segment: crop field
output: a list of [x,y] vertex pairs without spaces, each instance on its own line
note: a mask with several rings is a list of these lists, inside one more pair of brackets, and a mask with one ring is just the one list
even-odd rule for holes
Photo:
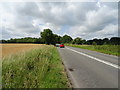
[[11,56],[9,55],[15,54],[20,52],[24,52],[32,49],[38,48],[44,45],[40,44],[0,44],[0,48],[1,46],[0,50],[0,54],[2,54],[2,57]]
[[2,87],[5,88],[66,88],[70,87],[70,84],[63,66],[62,61],[57,50],[57,48],[51,45],[47,45],[31,44],[3,44],[3,53],[4,57],[2,61]]

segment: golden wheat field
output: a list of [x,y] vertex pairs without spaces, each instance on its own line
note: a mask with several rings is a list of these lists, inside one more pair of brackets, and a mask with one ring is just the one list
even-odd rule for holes
[[6,56],[7,56],[21,52],[27,51],[33,49],[37,48],[42,46],[42,44],[0,44],[0,54],[2,58]]

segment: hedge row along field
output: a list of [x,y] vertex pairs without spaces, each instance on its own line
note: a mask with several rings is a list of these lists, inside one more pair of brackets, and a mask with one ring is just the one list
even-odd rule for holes
[[120,56],[120,51],[119,53],[120,49],[119,51],[120,47],[120,45],[81,45],[69,44],[65,44],[68,46],[77,47],[78,48],[91,50],[96,51],[107,54],[113,55]]
[[54,46],[50,46],[44,45],[45,46],[41,46],[41,48],[32,49],[32,50],[23,53],[15,54],[17,55],[12,55],[9,57],[5,57],[2,61],[2,84],[3,88],[66,88],[70,87],[69,80],[68,82],[67,76],[64,70],[64,65],[63,67],[61,59],[57,50]]

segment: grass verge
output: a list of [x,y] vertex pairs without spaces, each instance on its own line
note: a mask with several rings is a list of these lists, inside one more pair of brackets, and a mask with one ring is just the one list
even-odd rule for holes
[[56,48],[52,46],[42,46],[41,48],[35,49],[28,52],[23,53],[18,55],[13,55],[10,57],[4,58],[3,62],[2,63],[2,84],[3,88],[67,88],[69,87],[69,83],[65,72],[64,69],[64,65],[63,67],[62,62],[61,60],[58,52]]
[[80,45],[70,44],[66,44],[67,46],[78,47],[76,48],[86,49],[99,52],[107,54],[112,55],[120,56],[120,48],[119,50],[120,45]]

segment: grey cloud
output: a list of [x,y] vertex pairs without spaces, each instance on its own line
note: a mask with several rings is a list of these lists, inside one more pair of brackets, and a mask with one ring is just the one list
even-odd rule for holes
[[[116,13],[117,15],[117,3],[106,3],[102,2],[100,8],[97,6],[95,2],[76,2],[72,3],[60,2],[39,2],[41,3],[35,2],[25,2],[21,3],[17,3],[7,4],[2,6],[6,11],[7,12],[12,13],[14,17],[13,21],[9,21],[10,24],[11,22],[11,26],[6,26],[12,29],[7,29],[14,33],[13,37],[19,34],[20,32],[24,35],[22,36],[28,35],[34,35],[32,36],[38,35],[41,30],[38,29],[44,29],[46,24],[46,27],[51,27],[55,33],[55,31],[57,31],[59,32],[63,26],[68,25],[70,29],[68,30],[68,34],[73,36],[74,37],[78,36],[82,37],[86,39],[94,37],[96,37],[99,31],[101,31],[103,32],[98,34],[103,34],[105,35],[100,35],[103,36],[109,36],[109,32],[107,35],[104,34],[105,31],[106,26],[111,25],[117,25],[117,21],[118,19]],[[37,26],[33,26],[33,21],[36,20]],[[38,24],[43,24],[43,26],[41,25]],[[63,33],[65,32],[63,31],[62,31]],[[9,7],[11,8],[6,8]],[[118,32],[113,32],[116,33]],[[48,24],[49,22],[49,26]],[[108,27],[107,29],[109,29]],[[115,33],[114,35],[116,35]],[[19,35],[21,36],[23,35]],[[11,37],[10,35],[9,37]],[[6,37],[7,39],[7,36]]]
[[20,1],[19,5],[18,3],[15,10],[16,14],[17,14],[21,16],[37,16],[39,14],[38,7],[36,4],[37,3],[32,2],[28,2],[22,3]]

